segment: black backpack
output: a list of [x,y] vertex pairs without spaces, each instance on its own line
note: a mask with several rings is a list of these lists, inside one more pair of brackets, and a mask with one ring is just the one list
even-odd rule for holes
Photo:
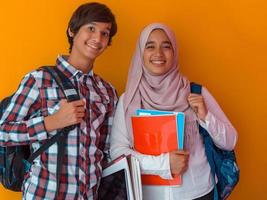
[[[239,181],[240,171],[237,164],[235,153],[234,151],[229,151],[220,149],[214,144],[212,139],[209,134],[204,128],[199,125],[199,131],[202,136],[204,145],[205,147],[205,151],[209,165],[210,165],[214,183],[215,183],[215,174],[218,179],[218,181],[214,188],[214,200],[222,199],[223,200],[229,197],[230,193],[231,193],[238,182]],[[201,85],[195,83],[191,83],[191,93],[201,94],[202,89]]]
[[[39,149],[32,153],[31,153],[30,149],[30,145],[7,146],[7,147],[0,146],[0,180],[3,186],[7,189],[14,191],[21,191],[21,187],[23,182],[25,173],[29,170],[34,159],[36,158],[46,150],[53,144],[57,142],[58,146],[57,167],[57,193],[59,190],[59,183],[61,171],[65,149],[66,137],[70,130],[74,129],[77,125],[71,125],[73,126],[66,127],[58,131],[56,135],[47,140]],[[48,72],[55,80],[60,88],[63,92],[68,102],[79,100],[80,98],[76,89],[71,82],[60,70],[54,67],[45,66],[40,68],[40,69]],[[0,103],[0,118],[1,118],[9,104],[12,96],[4,98]]]

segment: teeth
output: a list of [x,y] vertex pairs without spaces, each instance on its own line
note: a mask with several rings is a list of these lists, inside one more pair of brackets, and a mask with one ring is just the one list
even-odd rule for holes
[[90,44],[85,44],[88,46],[94,49],[98,50],[99,48],[100,47]]
[[150,61],[154,64],[164,64],[166,62],[164,61]]

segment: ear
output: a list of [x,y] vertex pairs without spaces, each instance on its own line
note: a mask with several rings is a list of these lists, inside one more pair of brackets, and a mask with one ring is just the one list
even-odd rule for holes
[[68,33],[70,37],[74,37],[74,33],[69,29],[71,28],[68,28]]

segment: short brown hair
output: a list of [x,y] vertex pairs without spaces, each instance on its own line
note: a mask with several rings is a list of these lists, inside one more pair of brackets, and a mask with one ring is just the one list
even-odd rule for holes
[[68,41],[70,45],[69,51],[70,50],[71,51],[73,44],[73,36],[72,38],[69,34],[68,28],[75,36],[78,31],[79,31],[80,27],[86,24],[93,22],[100,22],[111,23],[111,28],[110,32],[108,45],[111,45],[112,37],[116,34],[117,30],[117,26],[116,22],[115,17],[109,8],[105,5],[100,3],[94,2],[90,3],[87,3],[83,4],[76,9],[71,18],[68,24],[67,33]]

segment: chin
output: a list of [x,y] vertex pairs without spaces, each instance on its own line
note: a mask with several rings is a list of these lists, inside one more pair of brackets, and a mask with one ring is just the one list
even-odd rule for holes
[[91,54],[86,54],[86,57],[91,60],[95,60],[98,56],[98,54],[97,54],[89,53]]
[[151,75],[156,76],[160,76],[166,73],[162,72],[151,72]]

